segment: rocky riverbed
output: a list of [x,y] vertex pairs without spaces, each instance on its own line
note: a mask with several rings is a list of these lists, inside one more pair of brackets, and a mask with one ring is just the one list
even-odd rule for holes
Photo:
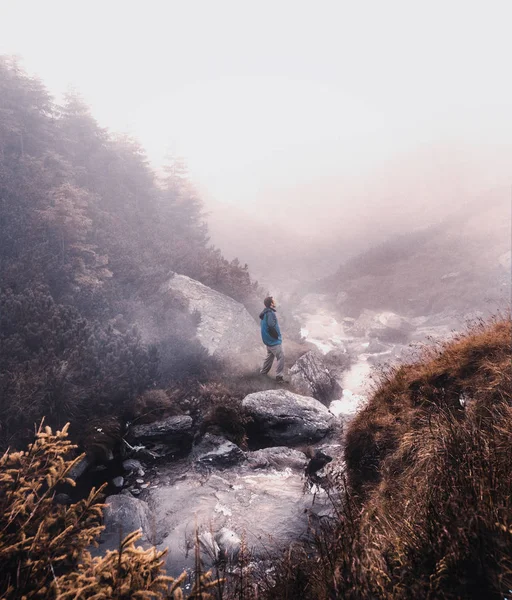
[[[450,333],[449,324],[430,318],[406,319],[393,313],[364,311],[358,319],[340,319],[319,295],[308,295],[297,308],[296,318],[302,318],[302,335],[314,349],[306,351],[289,370],[291,389],[268,389],[247,395],[241,404],[252,419],[247,425],[250,449],[240,447],[220,435],[199,435],[197,424],[188,414],[174,416],[152,423],[132,427],[126,439],[132,456],[123,463],[124,472],[115,483],[120,493],[107,498],[106,525],[99,551],[117,546],[121,537],[133,529],[142,528],[144,543],[168,549],[167,570],[172,575],[194,567],[196,547],[198,543],[205,568],[220,560],[236,557],[243,544],[257,559],[263,560],[279,553],[291,543],[307,534],[309,520],[329,514],[330,506],[322,487],[308,485],[304,470],[316,448],[335,458],[327,469],[342,469],[342,427],[364,404],[371,388],[373,370],[384,362],[393,362],[412,350],[410,345],[430,337],[447,337]],[[200,333],[203,344],[217,342],[225,333],[214,331],[205,317]],[[207,314],[209,303],[202,302],[200,309]],[[191,284],[187,280],[180,290],[186,293]],[[234,316],[239,307],[228,305]]]

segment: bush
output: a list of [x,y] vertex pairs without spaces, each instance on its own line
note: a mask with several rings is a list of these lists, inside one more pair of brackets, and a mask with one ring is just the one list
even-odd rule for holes
[[25,443],[33,431],[33,425],[46,415],[51,426],[62,427],[67,420],[81,424],[94,417],[120,416],[128,402],[150,385],[155,376],[156,358],[143,345],[135,329],[122,333],[83,318],[75,308],[56,303],[46,286],[38,286],[16,294],[9,290],[0,294],[0,409],[2,416],[0,427],[0,448]]
[[[148,598],[184,598],[181,587],[187,573],[175,579],[166,576],[162,569],[165,553],[152,548],[147,550],[134,546],[141,532],[134,532],[127,536],[116,551],[109,551],[103,556],[92,558],[88,548],[95,543],[102,529],[101,520],[103,505],[98,503],[101,490],[92,490],[87,499],[65,506],[55,502],[57,487],[64,484],[75,485],[69,476],[71,469],[82,457],[72,460],[66,457],[75,447],[67,440],[67,425],[54,435],[50,428],[39,428],[35,440],[26,451],[5,453],[0,460],[0,562],[2,566],[0,574],[0,596],[6,600],[21,598],[68,600],[83,600],[91,598],[139,599]],[[207,590],[219,582],[211,581],[208,573],[198,577],[189,598],[209,598]]]

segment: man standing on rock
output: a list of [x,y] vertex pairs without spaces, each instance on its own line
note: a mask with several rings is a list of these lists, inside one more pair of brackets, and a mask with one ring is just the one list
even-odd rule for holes
[[271,368],[275,357],[277,360],[276,383],[288,383],[283,377],[285,362],[284,354],[282,348],[282,338],[276,314],[276,303],[273,297],[269,296],[264,299],[265,308],[260,315],[261,323],[261,333],[263,342],[267,350],[267,355],[260,372],[262,375],[267,375]]

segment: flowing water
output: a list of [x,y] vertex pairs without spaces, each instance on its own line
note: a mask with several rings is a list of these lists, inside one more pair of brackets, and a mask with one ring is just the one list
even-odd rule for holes
[[342,397],[333,401],[330,406],[331,412],[338,416],[353,416],[364,404],[367,397],[371,366],[367,360],[368,356],[363,350],[369,345],[363,340],[358,339],[346,333],[343,324],[339,322],[332,312],[324,308],[320,308],[314,312],[304,314],[304,324],[301,330],[302,336],[309,342],[314,344],[324,355],[333,350],[340,350],[347,352],[348,346],[354,346],[361,352],[356,352],[355,359],[348,370],[337,379],[343,391]]

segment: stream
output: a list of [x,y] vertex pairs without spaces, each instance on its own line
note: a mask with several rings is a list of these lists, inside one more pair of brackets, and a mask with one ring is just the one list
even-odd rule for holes
[[363,351],[369,346],[366,340],[352,336],[345,331],[343,324],[339,322],[331,311],[322,308],[312,313],[306,313],[303,326],[300,334],[309,342],[316,346],[324,355],[334,350],[340,350],[346,353],[352,348],[353,361],[349,369],[342,374],[337,379],[343,391],[341,398],[332,401],[329,408],[331,412],[337,416],[353,416],[363,406],[367,399],[371,366],[368,360],[368,354]]

